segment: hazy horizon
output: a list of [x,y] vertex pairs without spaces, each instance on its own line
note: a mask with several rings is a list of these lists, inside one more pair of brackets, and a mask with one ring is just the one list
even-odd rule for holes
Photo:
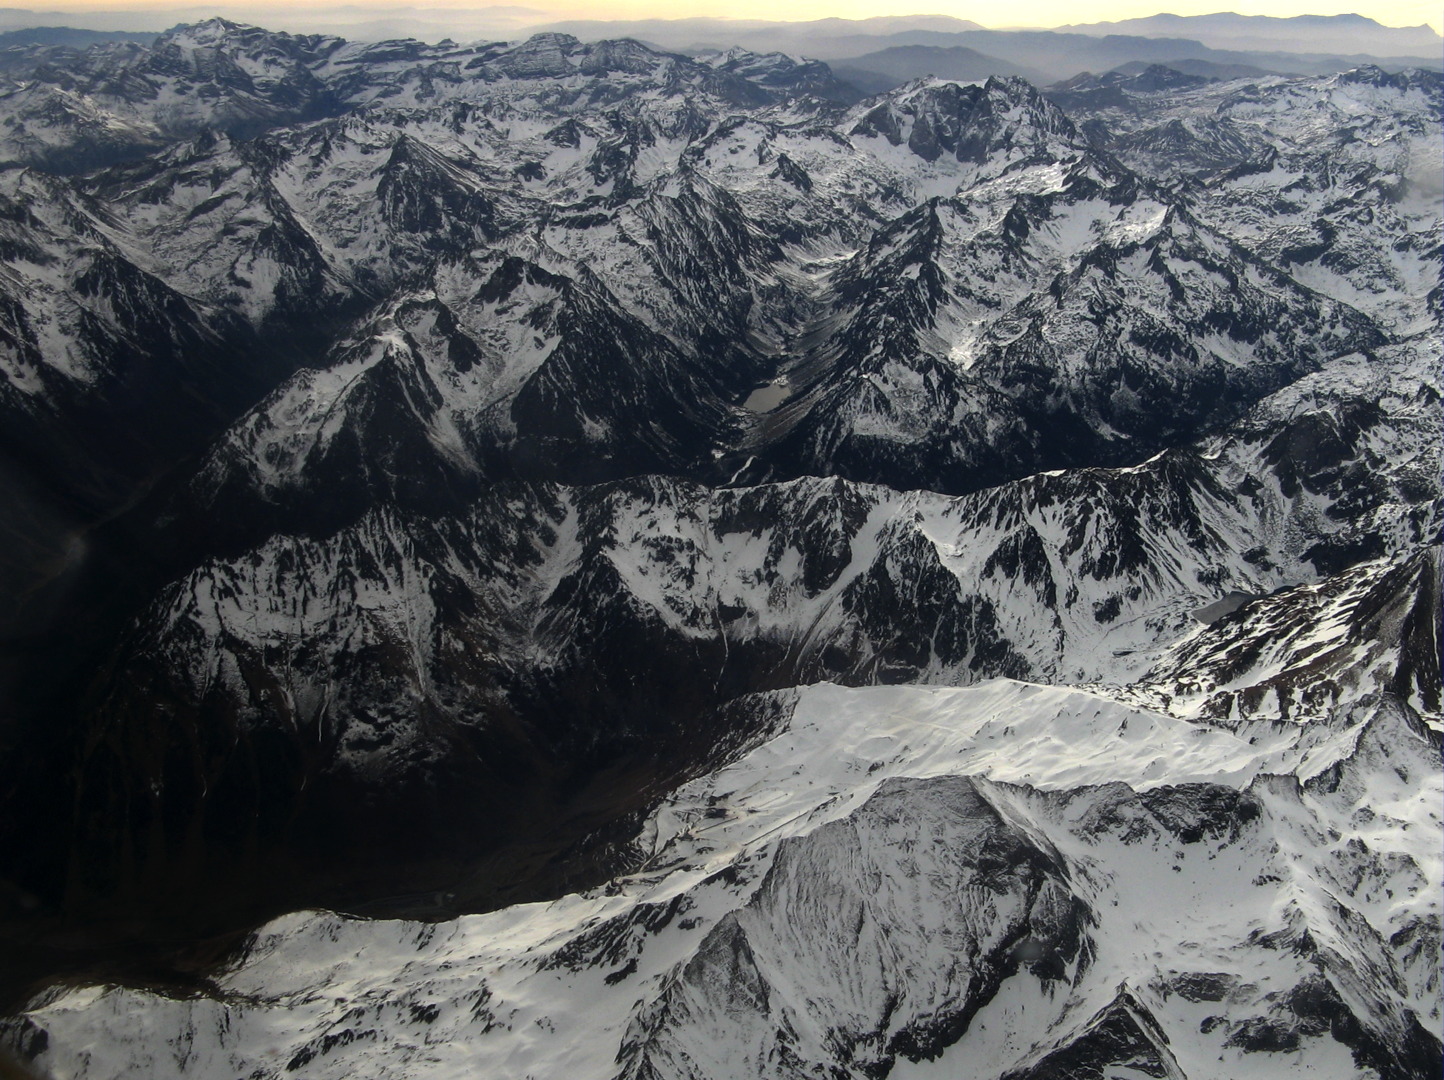
[[932,8],[900,15],[870,0],[803,0],[788,7],[785,18],[778,18],[775,5],[756,0],[743,0],[723,6],[708,0],[663,3],[658,0],[567,0],[555,5],[471,5],[459,2],[419,6],[316,0],[300,5],[261,0],[240,3],[192,5],[147,3],[137,0],[97,3],[92,0],[63,1],[38,9],[0,8],[0,26],[67,25],[94,29],[155,30],[216,15],[279,29],[342,31],[346,27],[383,30],[388,26],[424,25],[442,30],[452,24],[460,34],[513,37],[549,23],[579,20],[607,21],[709,19],[727,22],[808,22],[824,18],[859,19],[937,16],[967,20],[991,29],[1048,28],[1135,19],[1164,13],[1187,16],[1228,13],[1283,18],[1311,15],[1359,14],[1392,29],[1427,25],[1438,34],[1444,26],[1439,7],[1415,2],[1321,5],[1298,2],[1237,3],[1226,13],[1215,0],[1162,4],[1145,0],[1117,0],[1080,7],[1061,0],[1022,0],[1008,9],[1013,18],[1006,21],[995,19],[996,8],[979,4],[918,5]]

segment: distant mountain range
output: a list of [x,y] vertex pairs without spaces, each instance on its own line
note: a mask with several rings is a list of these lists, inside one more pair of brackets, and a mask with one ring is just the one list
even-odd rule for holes
[[[1274,17],[1227,14],[1180,16],[1165,14],[1117,22],[999,30],[940,14],[801,21],[709,18],[553,21],[543,9],[521,6],[490,6],[467,9],[415,9],[351,4],[337,9],[304,5],[266,12],[266,20],[292,32],[338,34],[360,42],[408,37],[429,41],[517,40],[537,31],[565,32],[585,41],[633,38],[663,49],[693,53],[739,46],[760,53],[779,51],[826,60],[849,60],[896,47],[968,48],[993,59],[991,75],[1030,72],[1048,79],[1068,78],[1085,70],[1102,71],[1127,62],[1203,61],[1303,74],[1325,73],[1351,66],[1341,60],[1370,57],[1391,71],[1421,60],[1437,66],[1444,54],[1444,40],[1428,26],[1388,27],[1358,15]],[[106,10],[63,13],[0,8],[0,30],[44,27],[49,38],[15,39],[76,46],[98,39],[60,38],[54,28],[76,28],[151,36],[176,23],[220,15],[239,22],[255,19],[259,14],[238,5],[204,9]]]
[[1164,14],[1128,20],[1064,26],[1056,29],[1088,34],[1183,38],[1192,39],[1213,48],[1229,50],[1356,54],[1363,53],[1384,56],[1413,56],[1437,60],[1444,49],[1444,41],[1428,24],[1411,27],[1388,27],[1358,14],[1306,15],[1285,18],[1219,13],[1196,16]]
[[[1210,77],[1233,78],[1250,72],[1307,75],[1331,74],[1371,62],[1390,72],[1421,66],[1440,69],[1444,62],[1403,57],[1381,58],[1362,55],[1335,55],[1279,51],[1264,52],[1215,49],[1189,39],[1089,35],[1048,31],[1000,31],[984,30],[950,34],[914,31],[872,40],[871,45],[886,41],[888,47],[861,54],[827,57],[839,76],[852,80],[863,92],[878,92],[927,75],[957,79],[981,79],[991,75],[1022,74],[1041,84],[1064,80],[1083,73],[1100,73],[1117,69],[1134,71],[1155,63]],[[854,49],[864,44],[853,37],[819,45],[820,51]]]
[[1039,71],[992,57],[964,46],[898,45],[851,59],[835,60],[830,66],[837,77],[851,84],[864,94],[880,93],[917,78],[929,76],[961,81],[982,81],[993,75],[1022,77],[1036,83],[1051,81]]
[[[658,47],[693,53],[738,46],[757,51],[782,51],[827,60],[849,71],[907,79],[929,74],[952,78],[983,78],[990,74],[1020,74],[1045,81],[1064,79],[1085,71],[1101,72],[1129,62],[1162,63],[1185,61],[1299,74],[1323,74],[1346,69],[1369,58],[1392,71],[1425,61],[1440,65],[1444,43],[1429,27],[1394,29],[1355,16],[1323,17],[1304,21],[1227,16],[1193,19],[1159,16],[1126,24],[1059,28],[999,30],[939,17],[903,17],[887,20],[788,22],[767,23],[710,19],[559,22],[541,29],[572,34],[584,40],[632,36]],[[893,50],[921,48],[936,52],[903,54]],[[882,85],[864,77],[860,86]],[[972,55],[947,50],[968,49]]]
[[110,31],[83,29],[65,26],[50,26],[29,28],[0,32],[0,49],[36,45],[84,48],[94,44],[119,41],[147,42],[155,39],[159,34],[136,31]]

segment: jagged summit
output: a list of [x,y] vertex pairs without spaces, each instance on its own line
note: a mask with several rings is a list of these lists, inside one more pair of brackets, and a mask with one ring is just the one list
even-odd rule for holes
[[1055,153],[1079,139],[1071,121],[1020,77],[994,77],[982,85],[967,86],[930,78],[917,81],[885,96],[885,100],[866,114],[853,129],[852,134],[881,136],[894,146],[905,143],[924,160],[935,160],[945,150],[960,160],[982,165],[1003,152],[1028,154]]
[[[199,43],[219,43],[233,39],[238,33],[249,37],[272,36],[272,33],[254,25],[244,24],[219,16],[214,16],[194,23],[179,24],[167,31],[163,37],[169,40],[182,39]],[[288,36],[281,32],[276,36]]]

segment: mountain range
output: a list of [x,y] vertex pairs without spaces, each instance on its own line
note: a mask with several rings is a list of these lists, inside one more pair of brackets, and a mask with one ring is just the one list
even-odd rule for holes
[[1267,51],[1366,53],[1434,58],[1440,53],[1440,36],[1426,24],[1410,27],[1385,26],[1372,19],[1355,14],[1278,17],[1221,13],[1207,15],[1185,16],[1162,14],[1147,17],[1057,28],[1092,34],[1190,38],[1213,48]]
[[355,42],[212,20],[139,41],[8,49],[0,77],[0,495],[4,500],[0,939],[7,951],[0,1038],[30,1069],[70,1077],[575,1075],[591,1077],[1427,1077],[1441,1066],[1440,342],[1444,76],[1421,67],[1219,79],[1156,64],[1038,87],[1018,75],[914,79],[867,98],[823,61],[733,47],[696,56],[548,31],[518,43]]

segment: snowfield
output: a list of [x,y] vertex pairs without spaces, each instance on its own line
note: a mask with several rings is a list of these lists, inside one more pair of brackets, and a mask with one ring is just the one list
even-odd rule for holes
[[[65,990],[26,1013],[52,1040],[39,1063],[61,1077],[312,1076],[738,1076],[817,1066],[853,1074],[895,1063],[892,1075],[1023,1075],[1070,1047],[1083,1054],[1100,1020],[1132,1030],[1136,1064],[1192,1077],[1353,1075],[1349,1052],[1380,1062],[1382,1075],[1406,1075],[1439,1019],[1437,948],[1444,863],[1437,846],[1441,790],[1437,740],[1404,708],[1377,698],[1308,726],[1262,721],[1233,730],[1200,726],[1080,691],[998,679],[969,689],[816,685],[800,691],[787,726],[730,764],[670,795],[641,828],[637,869],[597,891],[438,924],[358,920],[301,911],[263,927],[205,997],[186,1000],[109,987]],[[1328,1037],[1329,1025],[1351,1012],[1366,1024],[1347,1046]],[[935,1027],[955,1033],[953,1042],[922,1037]]]

